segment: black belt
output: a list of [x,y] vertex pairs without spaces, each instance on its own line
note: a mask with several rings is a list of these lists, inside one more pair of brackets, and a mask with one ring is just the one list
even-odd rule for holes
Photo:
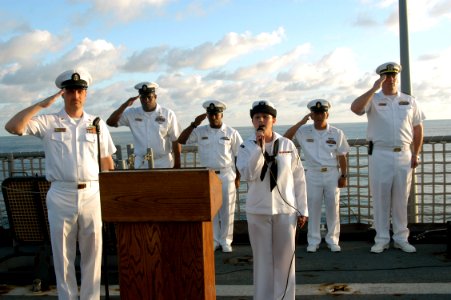
[[84,189],[88,186],[86,184],[77,184],[77,189]]

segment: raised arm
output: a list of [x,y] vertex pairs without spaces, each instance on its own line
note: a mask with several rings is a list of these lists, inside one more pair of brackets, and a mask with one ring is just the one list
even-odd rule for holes
[[196,117],[194,121],[186,128],[182,131],[178,138],[177,142],[184,145],[187,141],[193,130],[202,123],[202,122],[207,116],[207,114],[205,113]]
[[288,139],[292,140],[295,135],[297,131],[302,125],[306,124],[309,119],[310,119],[311,113],[305,115],[302,120],[301,120],[297,123],[291,127],[285,132],[284,137],[288,138]]
[[55,94],[19,112],[14,116],[6,123],[5,128],[9,133],[17,135],[21,135],[23,134],[28,123],[32,117],[36,115],[39,111],[52,105],[64,92],[62,89]]
[[119,120],[126,108],[131,106],[132,104],[133,106],[134,101],[139,98],[139,94],[138,96],[132,97],[130,98],[125,102],[116,110],[113,112],[107,120],[106,122],[109,126],[114,127],[118,127],[118,124]]
[[376,80],[372,88],[366,92],[362,95],[355,99],[351,105],[351,111],[358,115],[362,115],[364,112],[365,108],[369,102],[373,99],[375,92],[381,88],[383,82],[385,81],[386,77],[387,76],[383,75],[377,80]]

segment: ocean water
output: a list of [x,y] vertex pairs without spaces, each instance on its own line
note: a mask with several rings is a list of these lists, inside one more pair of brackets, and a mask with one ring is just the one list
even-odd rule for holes
[[[23,152],[43,151],[42,141],[37,138],[30,136],[24,136],[22,137],[10,135],[12,136],[0,136],[0,153]],[[426,120],[424,123],[424,137],[435,136],[442,136],[451,135],[451,119],[445,120]],[[366,134],[367,122],[361,122],[359,123],[344,123],[330,124],[343,130],[348,139],[362,139],[366,138]],[[133,139],[130,131],[125,128],[125,131],[119,131],[112,132],[112,137],[115,144],[120,145],[125,149],[127,144],[133,144]],[[245,139],[254,133],[254,129],[250,126],[245,127],[235,127],[240,133],[243,139]],[[289,125],[275,125],[275,131],[283,135],[290,126]]]

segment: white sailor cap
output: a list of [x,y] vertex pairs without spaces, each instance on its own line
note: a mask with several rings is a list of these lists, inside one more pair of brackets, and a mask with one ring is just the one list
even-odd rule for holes
[[250,115],[252,119],[253,117],[253,115],[257,113],[264,113],[272,115],[275,119],[277,115],[277,111],[274,107],[274,104],[269,101],[265,100],[259,100],[254,102],[253,101],[252,108],[250,111]]
[[87,89],[92,82],[92,78],[88,71],[82,68],[77,68],[69,70],[62,73],[56,78],[55,83],[58,88],[62,89],[64,88],[75,87]]
[[403,67],[399,64],[395,62],[388,62],[381,65],[376,69],[376,73],[380,75],[388,73],[393,73],[397,74],[401,72],[402,68]]
[[209,113],[213,113],[211,114],[219,113],[223,112],[226,108],[226,104],[224,102],[217,100],[207,100],[202,104],[203,108],[205,108],[208,114]]
[[313,112],[326,112],[330,109],[331,105],[327,100],[323,99],[316,99],[309,101],[307,105],[308,109]]
[[146,94],[154,93],[159,86],[157,83],[151,82],[142,82],[135,85],[135,90],[136,88],[139,92],[139,94],[148,95]]

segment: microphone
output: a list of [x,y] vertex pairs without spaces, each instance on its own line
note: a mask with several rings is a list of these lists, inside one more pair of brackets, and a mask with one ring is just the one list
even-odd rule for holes
[[256,133],[256,135],[258,140],[257,141],[258,145],[263,149],[264,137],[264,132],[267,126],[261,125],[257,128]]
[[93,126],[97,127],[96,128],[96,133],[99,134],[100,132],[100,127],[99,125],[100,121],[100,117],[96,117],[93,121]]
[[93,121],[93,127],[94,125],[96,129],[97,139],[97,146],[98,154],[97,158],[98,162],[99,172],[102,172],[101,165],[100,145],[100,126],[99,124],[101,119],[99,118],[101,117],[96,117]]

